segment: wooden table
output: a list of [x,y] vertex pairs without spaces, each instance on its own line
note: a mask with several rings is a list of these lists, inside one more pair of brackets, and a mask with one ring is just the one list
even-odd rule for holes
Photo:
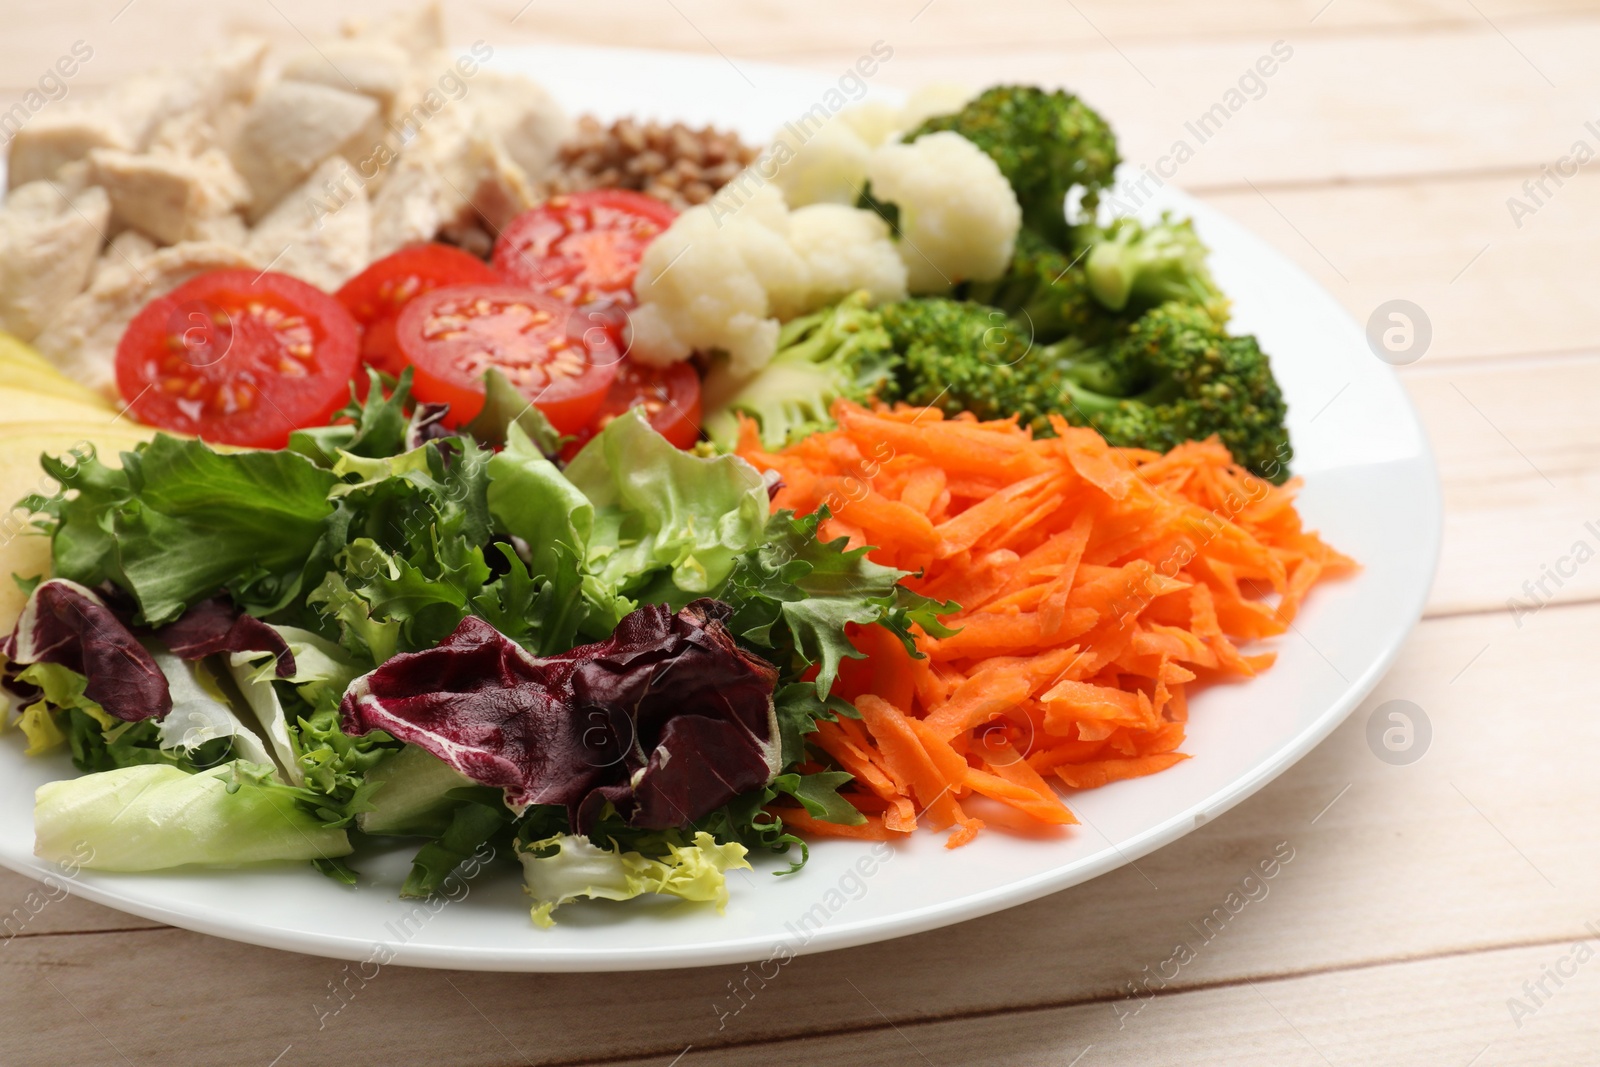
[[[1600,1054],[1600,910],[1594,679],[1600,616],[1600,394],[1600,162],[1536,184],[1581,142],[1600,149],[1600,5],[1582,0],[1061,0],[807,0],[471,0],[452,14],[460,39],[630,44],[843,69],[876,39],[894,46],[883,82],[1031,80],[1073,86],[1113,118],[1131,162],[1153,164],[1277,42],[1292,54],[1172,178],[1274,243],[1318,278],[1360,322],[1390,298],[1414,300],[1432,321],[1432,347],[1402,373],[1438,453],[1448,511],[1443,562],[1425,619],[1390,676],[1337,733],[1251,801],[1132,867],[1003,914],[895,942],[799,959],[721,1030],[714,1010],[739,968],[633,974],[517,976],[387,968],[320,1030],[314,1006],[342,976],[341,963],[219,941],[71,899],[51,904],[0,951],[0,1064],[21,1065],[712,1064],[1140,1065],[1597,1064]],[[291,42],[331,30],[337,17],[398,9],[372,0],[335,11],[310,0],[195,5],[184,0],[10,0],[0,78],[9,102],[77,38],[97,49],[73,93],[245,27]],[[1287,841],[1295,860],[1156,996],[1128,998],[1256,862]],[[1394,697],[1419,704],[1434,725],[1426,757],[1405,767],[1377,760],[1363,738],[1371,708]],[[31,883],[0,875],[0,902],[23,901]]]

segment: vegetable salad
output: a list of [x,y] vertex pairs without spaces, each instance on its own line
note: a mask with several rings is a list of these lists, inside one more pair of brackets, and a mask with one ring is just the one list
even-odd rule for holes
[[[299,861],[355,886],[368,837],[417,842],[403,895],[427,896],[486,845],[521,872],[539,926],[570,901],[661,894],[724,905],[727,871],[772,853],[798,872],[817,836],[890,840],[928,825],[962,845],[982,829],[985,802],[1047,825],[1075,822],[1060,792],[1160,771],[1181,759],[1186,685],[1267,668],[1237,644],[1281,633],[1314,583],[1355,566],[1301,526],[1293,510],[1286,409],[1266,353],[1228,328],[1228,303],[1187,220],[1104,220],[1097,209],[1120,160],[1113,131],[1088,104],[1068,92],[1000,86],[901,109],[873,103],[839,115],[830,135],[746,153],[694,202],[656,200],[648,183],[535,197],[480,243],[443,224],[329,283],[269,269],[204,269],[144,301],[117,334],[112,375],[125,422],[66,444],[59,429],[20,437],[48,477],[21,502],[36,535],[4,558],[23,596],[0,650],[0,677],[30,755],[62,750],[81,773],[38,790],[37,854],[115,871]],[[0,387],[33,398],[62,427],[89,426],[111,399],[11,341],[0,353]]]

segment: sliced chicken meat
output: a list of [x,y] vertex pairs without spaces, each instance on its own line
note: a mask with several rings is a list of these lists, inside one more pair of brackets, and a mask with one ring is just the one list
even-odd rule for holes
[[43,180],[14,189],[0,212],[0,328],[25,340],[32,340],[70,300],[82,291],[88,282],[109,224],[111,210],[106,191],[92,186],[72,195]]
[[200,237],[209,221],[228,214],[248,201],[251,192],[224,152],[213,147],[192,158],[168,152],[154,152],[138,155],[112,149],[98,149],[90,152],[91,180],[108,191],[116,219],[168,245]]
[[369,151],[383,135],[377,103],[370,97],[321,85],[283,80],[265,89],[247,113],[230,155],[252,191],[249,217],[260,218],[273,208],[287,192],[304,181],[319,164],[342,151]]
[[332,292],[371,262],[372,213],[366,193],[348,161],[335,157],[321,164],[303,184],[292,191],[252,230],[246,250],[254,259],[278,273],[288,274]]

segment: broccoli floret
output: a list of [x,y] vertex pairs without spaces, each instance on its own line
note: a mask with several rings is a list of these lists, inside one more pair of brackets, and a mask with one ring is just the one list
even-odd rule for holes
[[1040,436],[1051,434],[1050,415],[1099,430],[1113,445],[1165,451],[1183,441],[1219,435],[1239,463],[1275,482],[1284,481],[1291,452],[1285,425],[1286,406],[1267,359],[1253,337],[1232,337],[1202,308],[1173,301],[1143,313],[1107,342],[1088,345],[1073,337],[1047,346],[1033,342],[1023,324],[1009,321],[996,309],[971,302],[919,298],[881,308],[884,324],[903,362],[896,374],[895,397],[914,404],[937,406],[951,414],[969,410],[982,419],[1016,417]]
[[714,368],[705,381],[704,398],[710,414],[703,424],[709,439],[724,451],[733,448],[738,438],[738,413],[757,421],[763,446],[774,451],[809,434],[834,427],[829,408],[840,398],[862,403],[874,397],[892,378],[897,359],[879,314],[868,306],[869,294],[861,290],[824,309],[787,322],[780,331],[775,355],[759,373],[742,381],[731,381],[723,367]]
[[1009,270],[996,282],[966,284],[961,294],[965,299],[999,308],[1016,320],[1035,341],[1051,342],[1069,336],[1087,342],[1109,339],[1124,323],[1124,317],[1112,313],[1095,297],[1085,265],[1086,254],[1068,255],[1035,232],[1025,228],[1019,233]]
[[1115,221],[1093,242],[1086,257],[1087,282],[1097,300],[1112,311],[1143,310],[1172,300],[1203,307],[1218,323],[1226,323],[1229,303],[1214,281],[1207,265],[1208,251],[1195,234],[1191,220],[1175,221],[1166,213],[1158,223],[1147,225],[1131,218]]
[[1149,226],[1132,219],[1120,220],[1103,230],[1090,226],[1076,227],[1077,251],[1068,254],[1027,228],[1019,234],[1008,272],[996,282],[967,284],[960,294],[967,299],[999,307],[1028,328],[1036,340],[1048,342],[1071,336],[1084,343],[1103,343],[1122,330],[1141,312],[1163,302],[1179,301],[1203,307],[1219,324],[1228,320],[1229,303],[1212,278],[1206,262],[1208,253],[1188,220],[1178,221],[1166,216]]
[[1036,87],[1002,85],[985,90],[954,114],[933,117],[903,137],[907,142],[934,131],[951,130],[970,140],[994,159],[1011,185],[1022,208],[1024,224],[1061,248],[1070,245],[1065,211],[1067,194],[1075,187],[1083,188],[1082,211],[1092,218],[1101,190],[1111,187],[1119,157],[1114,133],[1104,119],[1076,96],[1063,91],[1047,92]]
[[1253,336],[1230,336],[1203,307],[1169,301],[1135,319],[1124,337],[1100,353],[1085,353],[1061,365],[1062,381],[1072,401],[1065,415],[1072,423],[1092,425],[1112,444],[1165,451],[1182,442],[1217,434],[1239,463],[1276,484],[1286,480],[1292,452],[1285,423],[1287,407],[1267,357]]
[[880,309],[883,324],[900,362],[892,386],[879,394],[881,399],[898,400],[921,407],[935,406],[952,415],[968,410],[983,420],[1006,418],[1020,412],[1027,423],[1036,412],[1051,410],[1060,393],[1036,374],[1028,334],[996,307],[945,298],[919,298],[886,305]]

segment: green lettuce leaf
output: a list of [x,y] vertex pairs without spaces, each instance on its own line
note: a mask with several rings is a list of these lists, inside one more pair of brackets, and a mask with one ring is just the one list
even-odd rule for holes
[[387,755],[367,774],[367,780],[376,787],[371,796],[371,807],[359,816],[356,824],[363,832],[376,835],[439,837],[449,828],[457,801],[451,794],[472,786],[473,782],[448,764],[419,746],[407,745]]
[[324,826],[300,805],[301,791],[272,781],[269,768],[234,761],[196,774],[166,764],[125,767],[43,785],[37,790],[34,817],[37,856],[51,862],[74,858],[84,868],[115,871],[151,871],[193,864],[228,865],[276,860],[331,860],[352,851],[346,832]]
[[376,458],[395,454],[405,449],[409,423],[411,368],[406,367],[392,390],[385,394],[382,375],[367,367],[368,391],[364,400],[358,400],[353,382],[350,403],[333,417],[330,425],[296,430],[290,436],[287,449],[305,456],[320,466],[332,468],[341,453]]
[[771,785],[779,793],[785,794],[797,800],[812,817],[841,825],[860,825],[866,822],[863,814],[838,793],[839,789],[853,780],[853,776],[843,771],[828,771],[804,775],[792,773],[778,776]]
[[110,578],[133,594],[140,605],[140,621],[152,625],[171,621],[190,605],[225,588],[247,609],[263,614],[290,602],[300,590],[299,577],[331,509],[327,497],[336,477],[295,453],[255,451],[218,454],[201,442],[161,436],[122,456],[123,470],[114,472],[94,458],[79,460],[77,472],[62,482],[73,487],[73,497],[40,502],[52,525],[54,573],[92,587]]
[[371,808],[371,798],[379,787],[369,773],[400,745],[381,730],[350,738],[339,725],[338,705],[349,683],[362,671],[341,645],[299,628],[279,626],[278,631],[287,643],[295,661],[296,673],[286,680],[270,676],[271,661],[262,662],[256,669],[261,682],[271,686],[275,700],[288,725],[295,754],[295,782],[304,788],[319,818],[327,825],[346,827]]
[[806,758],[805,737],[814,732],[821,721],[834,721],[841,715],[850,718],[859,718],[859,714],[852,705],[835,695],[821,696],[815,683],[810,681],[793,681],[779,686],[774,695],[774,706],[780,734],[782,763],[786,768]]
[[[99,727],[108,729],[121,724],[85,695],[87,680],[83,675],[59,664],[35,663],[18,672],[17,681],[41,689],[41,698],[21,708],[15,722],[29,742],[24,754],[35,757],[70,741],[61,724],[75,711]],[[0,719],[0,728],[10,728],[9,714]]]
[[[22,708],[16,723],[30,742],[25,754],[37,755],[67,743],[75,766],[84,771],[102,771],[120,767],[159,764],[191,767],[208,766],[229,758],[230,743],[220,734],[209,738],[191,738],[199,743],[186,747],[163,730],[164,721],[148,720],[132,723],[115,719],[85,695],[87,680],[83,675],[59,664],[35,663],[18,673],[19,681],[39,687],[42,698]],[[174,688],[174,712],[189,706],[189,692],[180,685]]]
[[456,802],[448,824],[439,836],[421,847],[413,859],[412,868],[401,888],[401,897],[424,898],[435,895],[452,873],[510,825],[513,817],[503,802],[501,791],[482,787],[471,787],[451,792],[450,798]]
[[919,625],[931,636],[948,636],[952,631],[940,623],[939,616],[956,610],[955,604],[939,604],[898,584],[907,573],[869,561],[866,548],[848,549],[846,538],[825,542],[818,539],[819,524],[828,516],[825,508],[801,519],[786,511],[775,513],[767,523],[760,550],[740,558],[721,597],[736,609],[730,625],[741,639],[775,654],[768,656],[783,670],[796,662],[820,668],[815,684],[819,696],[826,700],[843,658],[862,658],[845,636],[846,624],[881,625],[895,634],[912,654],[917,655],[910,626]]
[[635,408],[612,420],[567,466],[565,476],[594,506],[593,528],[588,544],[587,569],[604,587],[646,602],[668,603],[676,608],[699,596],[712,595],[723,585],[739,556],[761,545],[768,514],[768,492],[759,472],[734,455],[705,458],[680,450],[650,427],[641,409]]
[[593,528],[594,506],[544,455],[520,425],[514,423],[509,430],[506,447],[489,461],[488,508],[498,530],[519,540],[526,546],[527,562],[501,546],[508,570],[495,586],[474,602],[475,612],[538,655],[549,655],[572,647],[585,620],[593,616],[618,618],[632,606],[621,607],[596,581],[584,582],[583,565]]
[[523,395],[502,372],[491,367],[483,377],[485,389],[485,402],[479,414],[463,428],[480,442],[495,446],[507,445],[510,440],[512,428],[516,428],[544,454],[552,456],[558,454],[567,438],[556,431],[544,414]]
[[374,666],[398,652],[431,647],[451,633],[495,578],[483,552],[492,534],[487,495],[491,454],[463,438],[448,440],[448,457],[438,441],[395,456],[373,458],[342,454],[333,469],[342,480],[329,491],[347,520],[342,529],[344,542],[332,556],[332,566],[305,599],[320,615],[312,624],[336,624],[346,649]]
[[699,832],[688,845],[668,845],[666,854],[659,859],[596,845],[582,837],[560,835],[536,841],[519,850],[527,892],[535,899],[531,917],[536,925],[547,928],[553,924],[552,913],[558,906],[580,898],[626,900],[645,894],[663,894],[691,901],[711,901],[722,911],[728,899],[725,874],[729,869],[749,869],[745,847],[735,842],[718,844],[709,833]]
[[[206,661],[187,662],[151,641],[146,646],[167,680],[172,699],[172,710],[158,722],[157,732],[162,750],[192,758],[208,746],[212,746],[208,751],[227,759],[241,759],[254,764],[272,766],[281,772],[289,766],[292,753],[270,751],[260,735],[245,722],[211,674]],[[269,670],[276,667],[276,657],[269,652],[256,654],[269,660]],[[287,736],[285,731],[280,740],[287,746]]]

